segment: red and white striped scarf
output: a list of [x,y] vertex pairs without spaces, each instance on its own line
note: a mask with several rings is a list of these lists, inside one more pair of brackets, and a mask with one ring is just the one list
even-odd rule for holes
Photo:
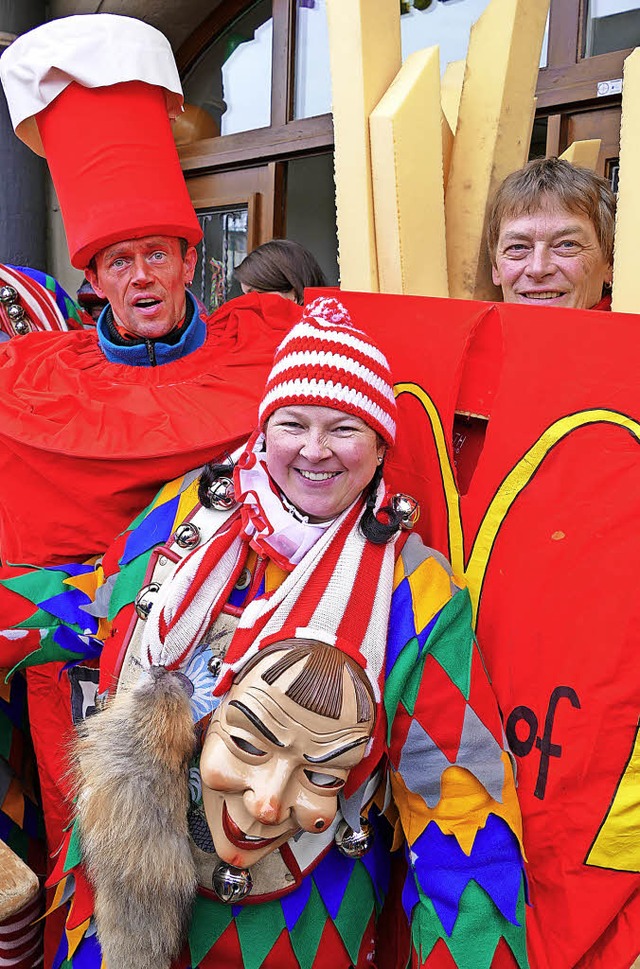
[[[251,487],[239,494],[240,508],[233,512],[209,540],[184,558],[164,584],[146,622],[143,639],[143,653],[149,666],[158,665],[174,670],[186,664],[192,652],[223,607],[245,563],[249,545],[281,563],[284,557],[282,535],[290,542],[296,534],[295,550],[302,544],[307,550],[295,564],[287,560],[289,574],[272,594],[258,597],[246,605],[230,645],[214,692],[220,696],[228,690],[235,674],[260,648],[287,638],[306,638],[328,643],[347,653],[365,670],[376,698],[380,723],[382,682],[395,561],[395,538],[384,545],[375,545],[364,537],[358,526],[365,504],[362,496],[326,526],[319,528],[296,520],[277,497],[263,461],[250,462],[251,479],[242,476],[248,461],[244,454],[236,474],[236,486],[244,487],[250,479]],[[386,491],[381,483],[376,504],[380,506]],[[260,440],[253,438],[253,454]]]

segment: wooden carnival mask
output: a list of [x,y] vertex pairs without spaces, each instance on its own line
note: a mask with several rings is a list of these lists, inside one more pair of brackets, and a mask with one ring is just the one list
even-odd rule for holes
[[375,704],[364,673],[354,661],[333,646],[302,640],[291,640],[271,645],[254,657],[241,671],[211,719],[200,762],[205,813],[218,856],[226,863],[240,869],[251,866],[300,832],[321,833],[331,825],[337,813],[338,796],[351,770],[362,760],[375,723]]

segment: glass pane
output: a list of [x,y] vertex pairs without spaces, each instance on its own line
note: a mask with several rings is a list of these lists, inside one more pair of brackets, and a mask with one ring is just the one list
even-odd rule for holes
[[194,296],[204,305],[208,312],[212,312],[227,300],[241,294],[241,288],[234,278],[234,270],[247,255],[248,205],[240,205],[219,207],[198,211],[198,218],[204,233],[204,238],[197,248],[198,259],[191,289]]
[[326,0],[297,0],[296,19],[296,46],[294,94],[294,118],[298,119],[320,115],[331,111],[331,87]]
[[269,126],[271,121],[272,13],[272,0],[259,0],[210,45],[186,76],[183,82],[185,101],[203,108],[213,117],[217,130],[223,135]]
[[[442,73],[449,62],[466,58],[468,48],[470,28],[489,5],[489,0],[460,0],[453,2],[446,0],[402,0],[401,4],[402,14],[401,18],[402,56],[404,61],[412,52],[437,44],[440,46],[440,64]],[[546,66],[547,56],[548,22],[547,22],[540,66]]]
[[[436,44],[440,44],[440,60],[442,73],[449,62],[464,59],[467,53],[470,28],[489,4],[489,0],[460,0],[452,3],[447,0],[401,0],[401,19],[402,55],[403,61],[413,52]],[[319,115],[331,111],[331,89],[326,0],[297,0],[294,115],[296,119]],[[549,23],[547,19],[540,63],[540,67],[546,67]]]
[[546,149],[548,122],[548,118],[536,118],[534,121],[528,159],[544,158],[546,155]]
[[588,7],[586,31],[585,56],[592,56],[635,47],[640,45],[640,4],[635,0],[588,0]]
[[329,285],[338,285],[337,239],[334,178],[332,153],[315,156],[296,159],[288,161],[286,210],[287,216],[286,237],[303,245],[314,255],[322,268]]

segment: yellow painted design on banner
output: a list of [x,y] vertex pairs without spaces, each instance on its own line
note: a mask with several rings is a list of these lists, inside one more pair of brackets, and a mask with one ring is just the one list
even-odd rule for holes
[[587,865],[617,870],[640,871],[640,839],[638,835],[640,828],[640,730],[638,730],[631,756],[617,789],[611,806],[585,861]]
[[[640,423],[626,415],[609,409],[589,409],[562,417],[545,430],[512,469],[498,488],[483,517],[467,560],[465,552],[459,498],[440,416],[431,398],[419,385],[412,383],[395,384],[396,397],[405,392],[415,397],[422,405],[431,426],[440,463],[448,517],[448,531],[451,562],[455,572],[464,576],[470,592],[475,628],[488,564],[497,535],[512,505],[532,479],[553,447],[576,430],[594,424],[608,424],[629,431],[640,443]],[[637,837],[640,824],[640,741],[638,737],[625,771],[620,779],[614,800],[584,864],[624,871],[640,871],[640,842]],[[393,783],[397,797],[401,794]]]

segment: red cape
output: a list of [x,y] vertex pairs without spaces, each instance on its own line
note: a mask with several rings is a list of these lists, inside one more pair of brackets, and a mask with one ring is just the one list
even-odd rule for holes
[[0,475],[2,500],[0,514],[0,553],[5,563],[52,564],[82,559],[102,551],[167,481],[238,445],[255,427],[259,402],[277,343],[300,317],[301,307],[277,295],[249,294],[226,304],[209,319],[206,344],[181,360],[154,368],[137,368],[107,362],[92,331],[32,334],[26,339],[10,341],[0,348]]

